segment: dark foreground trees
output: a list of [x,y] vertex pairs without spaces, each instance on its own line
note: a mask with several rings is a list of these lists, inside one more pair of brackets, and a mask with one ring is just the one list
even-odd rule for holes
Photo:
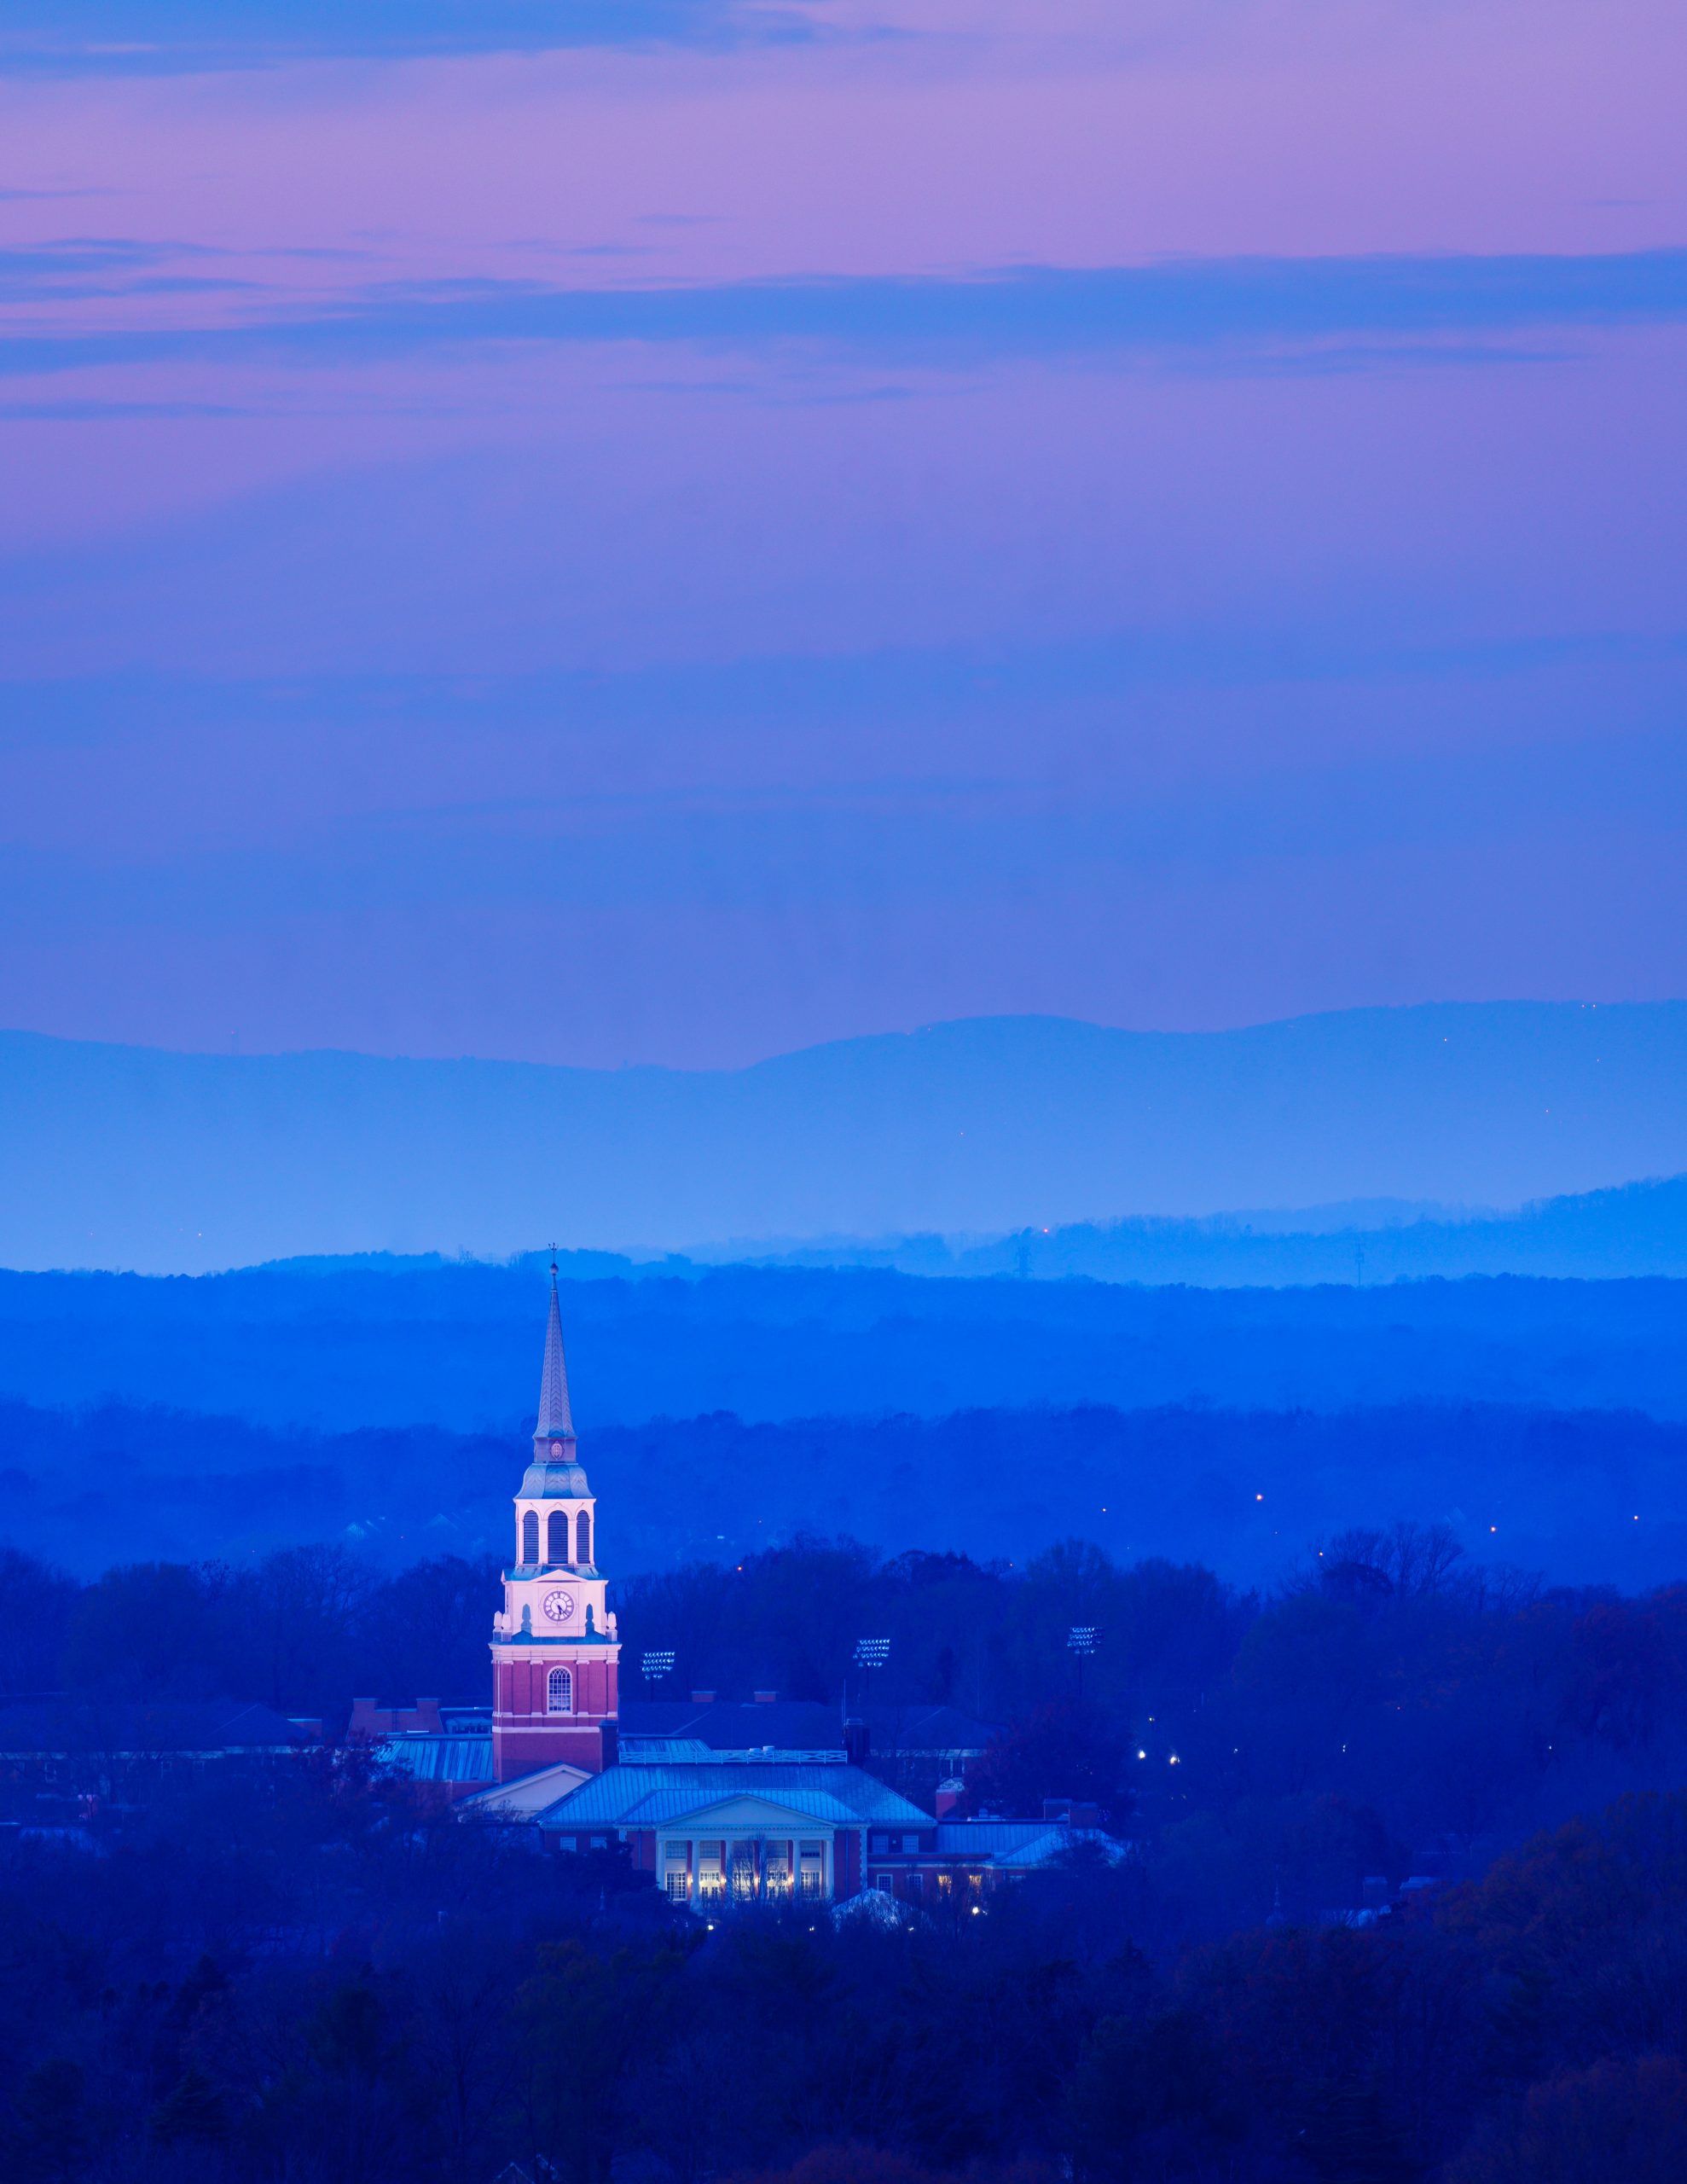
[[1438,2177],[1451,2184],[1656,2184],[1681,2174],[1687,2135],[1687,1794],[1636,1798],[1533,1840],[1481,1877],[1367,1926],[1281,1922],[1169,1952],[1145,1945],[1157,1928],[1155,1870],[1058,1869],[995,1898],[984,1919],[898,1929],[856,1915],[757,1919],[703,1932],[615,1862],[542,1855],[520,1833],[426,1815],[374,1770],[295,1766],[200,1788],[153,1814],[105,1815],[78,1836],[9,1838],[0,1849],[0,2171],[9,2179],[146,2184],[489,2184],[509,2164],[573,2184],[698,2184],[706,2177],[798,2184],[1052,2184],[1070,2168],[1078,2183],[1393,2184]]

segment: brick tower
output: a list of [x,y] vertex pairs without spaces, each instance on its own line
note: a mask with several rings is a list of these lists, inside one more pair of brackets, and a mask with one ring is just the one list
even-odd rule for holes
[[579,1461],[570,1406],[555,1266],[554,1261],[541,1393],[532,1456],[515,1499],[515,1560],[504,1574],[504,1610],[496,1617],[491,1647],[494,1678],[493,1745],[495,1774],[500,1783],[559,1761],[595,1773],[615,1760],[618,1651],[614,1618],[606,1611],[606,1582],[599,1573],[595,1502]]

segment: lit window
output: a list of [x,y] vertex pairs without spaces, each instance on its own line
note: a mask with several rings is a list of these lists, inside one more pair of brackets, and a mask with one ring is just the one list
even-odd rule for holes
[[548,1711],[553,1714],[565,1714],[572,1711],[573,1699],[571,1672],[566,1668],[558,1667],[550,1670],[548,1679]]

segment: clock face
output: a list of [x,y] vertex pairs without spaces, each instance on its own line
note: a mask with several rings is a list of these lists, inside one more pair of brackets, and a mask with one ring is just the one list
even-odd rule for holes
[[574,1594],[557,1589],[544,1594],[542,1605],[545,1616],[554,1622],[565,1622],[571,1618],[575,1612],[576,1602]]

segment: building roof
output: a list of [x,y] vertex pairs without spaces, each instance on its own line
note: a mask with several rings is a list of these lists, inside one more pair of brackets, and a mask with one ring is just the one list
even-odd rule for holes
[[739,1750],[713,1747],[695,1739],[634,1737],[621,1736],[618,1740],[618,1758],[629,1765],[739,1763],[762,1768],[775,1763],[798,1763],[808,1765],[843,1765],[848,1763],[846,1751],[838,1746],[819,1746],[805,1749],[768,1745],[747,1747]]
[[[842,1741],[842,1718],[838,1707],[816,1702],[784,1701],[748,1703],[633,1699],[621,1703],[618,1720],[623,1738],[688,1739],[717,1751],[749,1751],[769,1745],[784,1751],[836,1749]],[[912,1706],[874,1705],[859,1710],[868,1728],[871,1750],[882,1756],[943,1755],[982,1751],[994,1733],[988,1727],[951,1707],[924,1704]]]
[[751,1798],[781,1806],[826,1825],[880,1825],[929,1829],[931,1817],[875,1778],[852,1766],[775,1759],[754,1762],[618,1763],[586,1782],[539,1815],[541,1827],[570,1831],[581,1827],[643,1828],[665,1826],[737,1798]]
[[134,1754],[291,1748],[308,1740],[296,1726],[265,1705],[234,1700],[143,1703],[124,1701],[90,1703],[61,1699],[0,1703],[0,1754],[96,1751]]
[[781,1751],[837,1749],[842,1743],[842,1721],[837,1707],[805,1702],[757,1703],[623,1700],[617,1713],[622,1740],[690,1740],[704,1751],[745,1751],[770,1746]]
[[1023,1821],[969,1820],[938,1821],[935,1833],[934,1853],[937,1857],[987,1859],[999,1869],[1026,1870],[1044,1865],[1078,1844],[1099,1844],[1114,1862],[1127,1855],[1122,1844],[1099,1829],[1077,1828],[1063,1821],[1038,1820]]
[[861,1711],[868,1725],[872,1748],[885,1754],[919,1755],[982,1751],[995,1734],[994,1728],[948,1705],[926,1704],[901,1705],[888,1705],[867,1706]]
[[418,1781],[438,1783],[490,1783],[494,1780],[492,1741],[490,1735],[435,1735],[420,1734],[386,1738],[374,1747],[376,1759]]

